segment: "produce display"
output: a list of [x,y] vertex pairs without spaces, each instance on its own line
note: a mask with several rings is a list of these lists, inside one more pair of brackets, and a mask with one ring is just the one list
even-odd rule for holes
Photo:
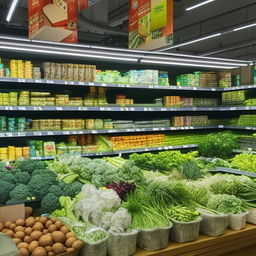
[[59,220],[56,218],[50,218],[43,216],[34,217],[30,215],[32,215],[33,209],[30,207],[26,207],[26,219],[18,219],[14,222],[6,221],[2,223],[0,221],[0,232],[2,232],[6,235],[12,238],[13,241],[16,245],[20,253],[19,256],[50,256],[59,255],[68,252],[73,252],[82,248],[84,244],[84,242],[78,239],[76,235],[67,227]]
[[252,126],[252,127],[256,126],[256,115],[241,115],[238,120],[238,126]]
[[[134,233],[139,237],[145,232],[152,230],[158,230],[160,237],[162,229],[172,230],[170,238],[176,240],[183,230],[176,226],[202,222],[205,216],[206,211],[212,218],[233,215],[243,229],[244,225],[241,216],[245,216],[256,207],[256,183],[254,179],[242,175],[222,174],[211,175],[209,171],[218,166],[238,168],[249,171],[255,171],[256,160],[253,155],[245,154],[238,155],[228,161],[218,159],[198,158],[198,152],[192,152],[184,154],[178,151],[167,151],[156,154],[147,153],[143,154],[132,154],[127,160],[120,157],[97,159],[83,158],[77,154],[60,156],[48,163],[35,161],[30,159],[17,161],[13,166],[3,166],[0,172],[1,188],[0,194],[2,202],[41,199],[40,208],[35,209],[39,213],[49,213],[51,217],[37,216],[30,217],[32,209],[25,220],[18,220],[14,223],[8,221],[0,224],[0,231],[11,237],[22,255],[56,255],[77,250],[82,247],[84,252],[93,252],[93,255],[107,255],[107,251],[112,251],[114,244],[110,242],[114,236],[124,239]],[[190,232],[197,239],[199,232],[191,228]],[[230,219],[229,228],[238,229]],[[136,250],[136,239],[134,239],[134,248],[133,255]],[[141,243],[137,243],[139,247],[144,248]],[[159,239],[155,235],[150,239]],[[130,246],[124,243],[123,248]]]

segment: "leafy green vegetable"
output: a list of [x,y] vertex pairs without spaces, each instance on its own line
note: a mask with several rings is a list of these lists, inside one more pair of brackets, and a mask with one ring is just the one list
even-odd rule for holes
[[200,169],[196,161],[192,160],[185,161],[182,165],[181,171],[180,171],[187,179],[192,180],[196,180],[202,177],[203,175],[202,171]]
[[187,208],[188,207],[179,206],[175,206],[170,208],[168,213],[170,217],[170,219],[173,219],[180,222],[191,222],[197,220],[200,215],[200,213],[196,211],[193,211]]
[[199,144],[199,152],[202,156],[209,157],[214,157],[227,158],[231,156],[233,152],[233,150],[237,148],[238,146],[237,140],[238,138],[236,135],[231,132],[222,132],[218,133],[212,133],[202,137],[202,139],[200,143]]
[[18,184],[10,193],[10,199],[13,200],[18,200],[16,201],[23,200],[27,200],[28,198],[32,197],[32,194],[29,187],[26,185],[22,184]]
[[225,214],[231,213],[236,214],[242,213],[246,211],[246,210],[243,204],[243,201],[239,199],[232,195],[228,195],[224,194],[220,195],[221,194],[217,195],[212,195],[209,200],[207,204],[208,209],[209,208]]
[[239,169],[246,171],[252,172],[256,172],[256,155],[250,154],[249,154],[243,153],[245,154],[240,154],[235,156],[232,160],[231,162],[231,166],[234,168]]

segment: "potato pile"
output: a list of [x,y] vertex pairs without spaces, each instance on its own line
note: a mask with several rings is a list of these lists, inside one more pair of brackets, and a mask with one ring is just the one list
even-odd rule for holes
[[53,256],[72,251],[79,249],[83,246],[83,242],[77,239],[76,235],[70,231],[67,227],[62,224],[62,222],[55,218],[50,219],[46,217],[33,217],[31,216],[25,219],[19,219],[14,222],[7,221],[3,223],[0,222],[0,232],[4,233],[8,236],[12,238],[20,252],[20,256]]

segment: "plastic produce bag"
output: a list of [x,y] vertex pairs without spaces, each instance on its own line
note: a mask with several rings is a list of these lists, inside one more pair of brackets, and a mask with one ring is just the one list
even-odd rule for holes
[[6,234],[0,233],[0,256],[14,256],[18,254],[19,252],[15,244],[12,240],[12,239],[5,235]]

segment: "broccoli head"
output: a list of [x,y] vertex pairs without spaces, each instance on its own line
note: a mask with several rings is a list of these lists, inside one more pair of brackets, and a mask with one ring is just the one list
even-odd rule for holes
[[28,181],[29,183],[31,177],[29,173],[27,172],[17,172],[13,175],[15,176],[16,183],[22,184],[26,184],[24,185],[28,184]]
[[22,184],[18,184],[10,193],[9,195],[11,200],[26,200],[30,197],[32,196],[31,193],[30,188],[26,185]]
[[65,194],[64,190],[60,187],[61,186],[56,185],[52,185],[49,189],[49,193],[52,193],[58,197],[66,195]]
[[41,213],[50,213],[54,211],[59,208],[60,208],[59,198],[55,195],[53,193],[49,193],[42,199],[41,204]]
[[16,184],[15,176],[9,171],[4,171],[0,172],[0,180],[12,183],[12,184]]
[[23,172],[28,172],[30,175],[34,170],[39,169],[46,169],[46,163],[44,162],[39,161],[30,159],[23,159],[18,161],[14,164],[14,168],[18,168],[19,169]]
[[54,183],[51,179],[46,176],[42,175],[34,175],[36,176],[32,176],[31,180],[29,181],[28,186],[30,187],[32,194],[32,196],[34,196],[41,199],[47,195],[49,188],[52,185],[54,185]]
[[71,184],[66,184],[64,188],[64,191],[65,195],[73,198],[74,197],[81,192],[81,191],[83,184],[79,182],[75,182]]
[[0,180],[0,201],[1,201],[5,202],[9,200],[9,194],[12,189],[14,189],[15,185],[11,183],[6,181]]
[[53,172],[47,169],[37,169],[32,172],[32,176],[40,175],[44,177],[42,178],[46,178],[47,176],[47,179],[53,183],[55,183],[56,179],[57,179],[57,175]]

